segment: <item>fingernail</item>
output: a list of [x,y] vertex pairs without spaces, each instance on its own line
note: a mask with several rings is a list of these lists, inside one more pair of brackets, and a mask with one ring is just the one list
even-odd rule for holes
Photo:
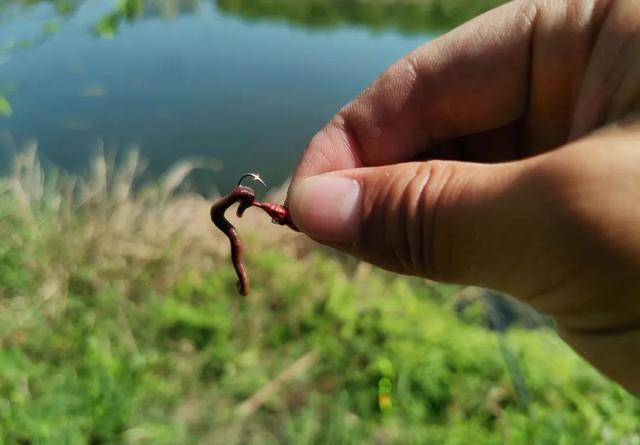
[[340,243],[351,243],[355,241],[359,229],[361,217],[361,188],[359,183],[353,179],[332,174],[324,174],[304,179],[291,190],[290,205],[294,221],[299,228],[308,235],[321,241]]

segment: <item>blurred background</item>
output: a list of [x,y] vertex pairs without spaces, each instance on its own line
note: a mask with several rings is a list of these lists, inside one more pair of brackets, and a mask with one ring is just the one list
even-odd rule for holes
[[110,153],[119,152],[131,145],[139,146],[149,163],[149,175],[160,174],[177,160],[193,156],[219,159],[226,166],[216,175],[194,174],[191,179],[201,190],[209,191],[215,186],[226,189],[235,183],[239,171],[258,170],[272,183],[281,184],[290,173],[307,141],[331,116],[400,56],[484,9],[501,2],[497,0],[471,1],[307,0],[224,0],[12,1],[2,0],[0,11],[0,94],[3,98],[0,114],[0,154],[9,160],[15,146],[35,137],[42,160],[71,171],[83,168],[89,155],[103,148]]
[[228,191],[245,171],[259,171],[271,186],[267,198],[281,202],[285,183],[307,141],[335,112],[403,54],[504,1],[485,0],[0,0],[0,444],[35,444],[640,444],[640,402],[600,375],[568,349],[557,336],[549,319],[491,291],[395,276],[323,248],[250,212],[237,225],[247,245],[247,265],[254,289],[248,299],[238,297],[226,239],[209,223],[208,208],[214,196]]

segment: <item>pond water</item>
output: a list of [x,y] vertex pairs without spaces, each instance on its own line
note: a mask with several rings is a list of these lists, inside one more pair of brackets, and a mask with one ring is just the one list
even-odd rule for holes
[[195,156],[221,160],[221,171],[195,175],[195,186],[204,191],[229,188],[243,171],[259,171],[274,186],[287,178],[310,137],[344,104],[381,73],[387,65],[440,32],[390,25],[327,16],[327,8],[306,15],[321,20],[300,20],[295,9],[289,16],[279,13],[278,0],[256,9],[266,1],[148,1],[108,1],[0,2],[0,96],[7,99],[0,121],[0,158],[5,169],[12,153],[28,140],[37,139],[39,154],[47,162],[70,171],[86,171],[89,157],[100,148],[105,152],[123,154],[129,147],[138,146],[148,163],[148,175],[158,175],[179,159]]

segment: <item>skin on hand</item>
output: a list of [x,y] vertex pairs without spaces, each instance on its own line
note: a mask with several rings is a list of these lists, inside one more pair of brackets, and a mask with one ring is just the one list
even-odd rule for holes
[[633,392],[640,394],[640,263],[640,29],[640,10],[636,0],[521,0],[502,6],[415,50],[392,66],[357,98],[346,106],[312,139],[294,174],[288,199],[295,225],[313,238],[392,271],[440,280],[485,286],[507,292],[554,317],[561,336],[591,363]]

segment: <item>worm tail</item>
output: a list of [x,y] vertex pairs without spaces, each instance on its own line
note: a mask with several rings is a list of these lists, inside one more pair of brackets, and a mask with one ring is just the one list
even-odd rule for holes
[[240,294],[244,296],[247,296],[249,292],[249,278],[243,262],[243,244],[241,239],[237,232],[236,228],[230,223],[227,231],[224,232],[230,240],[232,261],[235,270],[238,277],[237,288]]

